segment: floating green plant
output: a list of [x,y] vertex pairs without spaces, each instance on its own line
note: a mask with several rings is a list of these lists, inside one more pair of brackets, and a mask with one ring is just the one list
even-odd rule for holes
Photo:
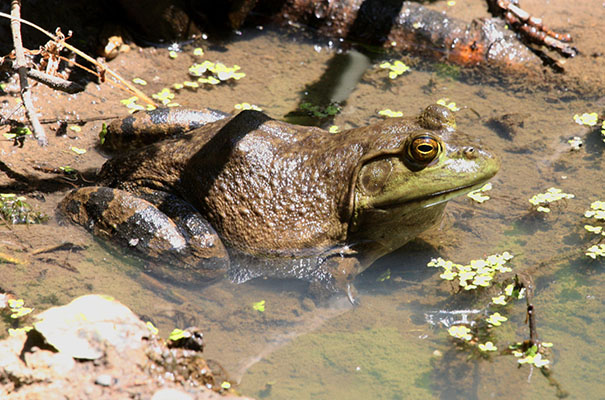
[[336,115],[341,112],[341,107],[337,104],[332,103],[324,107],[319,106],[313,104],[309,102],[304,102],[298,107],[302,110],[306,112],[310,115],[317,118],[324,118],[331,117]]
[[169,88],[163,88],[160,92],[153,94],[152,97],[153,98],[159,101],[164,105],[169,106],[174,106],[179,104],[173,102],[176,93],[172,92]]
[[156,327],[155,326],[151,321],[147,321],[146,324],[147,327],[151,334],[156,335],[159,333],[159,329]]
[[142,110],[152,110],[156,108],[155,106],[151,105],[144,106],[137,103],[137,101],[140,99],[136,96],[132,96],[131,98],[125,99],[120,100],[120,103],[124,105],[128,108],[130,113],[131,113]]
[[378,114],[382,116],[393,118],[394,117],[401,117],[403,116],[403,112],[399,111],[394,111],[390,109],[385,109],[378,111]]
[[597,244],[599,245],[594,245],[587,249],[586,253],[585,254],[589,257],[595,259],[598,257],[604,257],[605,259],[605,244]]
[[565,199],[571,199],[575,197],[573,194],[565,193],[560,189],[551,187],[544,193],[540,193],[533,196],[528,201],[534,206],[536,211],[546,213],[552,212],[549,206],[552,203]]
[[437,101],[436,103],[445,107],[451,110],[451,111],[456,112],[460,110],[460,107],[457,106],[455,102],[449,102],[449,99],[447,98],[442,98],[438,100]]
[[583,139],[577,136],[575,136],[567,141],[570,144],[571,148],[572,151],[576,151],[580,150],[583,144]]
[[498,312],[496,312],[490,316],[486,319],[486,323],[487,322],[493,326],[500,326],[502,322],[504,322],[508,320],[508,318],[503,316]]
[[27,127],[23,125],[16,125],[11,127],[11,128],[8,132],[3,134],[4,137],[10,140],[22,140],[28,135],[32,135],[32,134],[31,130]]
[[46,222],[49,218],[42,213],[33,210],[31,206],[26,202],[26,198],[12,193],[2,193],[0,196],[0,215],[4,221],[14,224],[32,224]]
[[253,104],[248,103],[246,102],[242,102],[244,103],[239,103],[234,105],[234,108],[238,110],[251,110],[262,111],[262,108],[259,107]]
[[467,341],[469,341],[474,337],[470,334],[471,330],[471,329],[463,325],[453,325],[448,329],[448,333],[453,337],[459,339]]
[[25,306],[23,299],[8,299],[8,305],[11,313],[10,318],[15,319],[20,318],[31,313],[34,309]]
[[383,62],[385,63],[380,64],[380,68],[387,69],[389,70],[389,77],[390,79],[394,79],[401,75],[407,71],[411,68],[401,61],[397,60],[392,63],[388,62]]
[[572,117],[577,124],[589,126],[596,126],[598,122],[598,115],[595,111],[591,113],[576,114]]
[[202,77],[206,76],[207,79],[211,77],[215,79],[208,81],[204,81],[200,80],[200,82],[214,84],[214,82],[220,83],[222,81],[226,81],[230,79],[238,80],[246,76],[246,74],[242,72],[237,72],[242,68],[238,65],[233,65],[232,67],[228,67],[224,64],[219,62],[214,63],[207,60],[201,63],[195,63],[189,67],[189,75],[197,77]]
[[170,333],[168,339],[174,342],[178,341],[182,339],[187,338],[191,336],[190,332],[176,328]]
[[432,259],[427,265],[429,267],[435,267],[444,269],[440,276],[444,280],[452,281],[458,277],[459,286],[467,290],[475,289],[480,286],[483,287],[489,287],[495,276],[499,273],[509,272],[513,270],[505,265],[508,261],[512,259],[513,255],[508,252],[491,255],[484,259],[472,260],[466,265],[458,264],[448,260],[447,261],[440,257],[436,259]]
[[85,154],[88,151],[85,149],[80,148],[73,146],[69,148],[75,153],[79,155]]
[[252,308],[257,311],[262,312],[266,311],[265,310],[265,304],[266,304],[265,300],[261,300],[261,301],[253,303]]
[[550,361],[543,357],[546,349],[552,347],[552,343],[535,343],[531,345],[527,342],[520,342],[509,346],[509,350],[511,350],[513,355],[516,357],[519,364],[531,364],[539,368],[547,367],[550,363]]
[[475,190],[468,193],[467,196],[476,202],[481,203],[482,203],[490,199],[490,197],[489,196],[484,194],[486,192],[491,190],[493,185],[489,182],[488,182],[480,188]]
[[490,341],[488,341],[484,344],[479,344],[478,347],[481,351],[485,352],[492,351],[497,351],[497,347]]

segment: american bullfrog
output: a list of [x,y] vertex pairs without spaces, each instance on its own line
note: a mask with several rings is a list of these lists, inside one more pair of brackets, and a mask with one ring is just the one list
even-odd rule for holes
[[69,193],[60,205],[62,213],[98,236],[130,248],[147,259],[149,272],[187,284],[196,284],[227,275],[235,281],[242,282],[258,276],[291,277],[307,280],[330,291],[342,291],[353,297],[351,281],[378,258],[396,249],[439,221],[447,201],[481,186],[499,170],[499,160],[470,137],[456,130],[453,114],[445,107],[430,104],[418,117],[387,119],[366,127],[355,128],[334,134],[316,127],[299,126],[272,119],[259,111],[245,110],[234,116],[209,109],[199,111],[162,109],[133,115],[110,125],[104,142],[115,150],[133,143],[144,147],[124,150],[103,165],[99,178],[99,186],[81,188]]

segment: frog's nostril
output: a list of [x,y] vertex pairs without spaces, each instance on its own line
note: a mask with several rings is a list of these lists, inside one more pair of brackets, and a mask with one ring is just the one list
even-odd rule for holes
[[463,151],[464,156],[469,159],[473,159],[477,157],[477,152],[475,148],[473,147],[465,147]]

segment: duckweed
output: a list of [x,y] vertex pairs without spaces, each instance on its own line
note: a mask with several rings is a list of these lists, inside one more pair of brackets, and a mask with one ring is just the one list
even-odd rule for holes
[[380,68],[387,69],[389,70],[389,77],[390,79],[394,79],[401,75],[407,71],[411,68],[401,61],[398,60],[393,63],[387,62],[380,64]]
[[175,342],[181,339],[187,338],[190,337],[190,333],[186,331],[176,328],[170,333],[168,339]]
[[266,311],[265,310],[265,304],[266,304],[265,300],[261,300],[261,301],[253,303],[252,308],[257,311],[262,312]]
[[20,125],[16,125],[18,126],[13,126],[9,131],[9,132],[3,134],[4,137],[10,140],[24,139],[26,135],[32,135],[31,131],[28,127]]
[[10,318],[15,319],[20,318],[31,313],[34,309],[24,306],[24,299],[8,299],[8,305],[11,312]]
[[484,194],[486,192],[492,189],[492,183],[488,182],[480,188],[475,190],[468,193],[467,196],[476,202],[481,203],[482,203],[490,199],[490,197],[489,196]]
[[245,102],[241,103],[239,103],[234,105],[234,108],[240,110],[251,110],[262,111],[262,108],[259,107],[255,105]]
[[378,114],[382,116],[389,117],[401,117],[403,116],[403,112],[399,111],[394,111],[390,109],[384,109],[379,111],[378,110]]
[[596,125],[598,121],[598,115],[596,112],[588,113],[584,112],[586,113],[580,114],[576,114],[572,117],[576,123],[580,125],[592,126],[596,126]]
[[156,327],[154,325],[151,321],[147,321],[146,324],[146,325],[148,329],[153,335],[157,335],[159,333],[159,329]]
[[73,146],[70,149],[75,153],[79,155],[85,154],[87,151],[87,150]]
[[541,212],[548,213],[552,210],[548,206],[549,204],[565,199],[571,199],[575,197],[573,194],[565,193],[560,189],[551,187],[544,193],[540,193],[533,196],[528,201],[534,206],[536,211]]
[[331,117],[336,115],[341,112],[341,107],[337,104],[332,103],[324,107],[318,106],[320,105],[315,105],[309,102],[303,102],[299,107],[301,110],[305,111],[310,115],[317,118],[324,118]]
[[469,341],[474,337],[470,334],[471,330],[471,329],[463,325],[456,325],[452,326],[448,329],[448,333],[453,337],[459,339],[467,341]]
[[508,318],[503,316],[500,313],[496,312],[495,313],[489,316],[486,320],[488,323],[494,326],[500,326],[502,322],[504,322],[508,320]]
[[201,83],[209,83],[214,84],[231,79],[238,80],[246,76],[246,74],[242,72],[237,72],[242,68],[238,65],[233,65],[232,67],[228,67],[224,64],[219,62],[214,63],[207,60],[201,63],[195,63],[189,67],[189,75],[197,77],[203,77],[205,74],[210,73],[208,77]]
[[453,263],[454,262],[441,258],[433,259],[426,265],[429,267],[435,267],[444,269],[440,276],[444,280],[451,281],[458,277],[459,286],[467,290],[475,289],[480,286],[483,287],[489,287],[496,274],[513,271],[510,267],[505,266],[506,262],[513,258],[513,255],[508,252],[503,253],[491,255],[485,259],[471,260],[469,264],[465,265]]
[[447,98],[442,98],[438,100],[437,101],[436,103],[445,107],[446,107],[452,111],[455,112],[459,111],[460,109],[456,104],[455,102],[449,102],[449,99]]
[[585,254],[589,257],[593,259],[596,259],[596,257],[604,257],[605,259],[605,244],[601,244],[597,245],[594,245],[587,249],[587,250]]
[[30,205],[26,202],[26,198],[12,193],[2,193],[0,196],[0,217],[6,222],[13,224],[28,224],[41,223],[48,220],[47,216],[39,212],[33,211]]
[[572,152],[573,151],[579,151],[583,144],[583,139],[577,136],[575,136],[567,141],[570,144]]
[[479,344],[478,347],[481,351],[485,352],[490,351],[496,351],[498,350],[496,346],[490,341],[488,341],[484,344]]

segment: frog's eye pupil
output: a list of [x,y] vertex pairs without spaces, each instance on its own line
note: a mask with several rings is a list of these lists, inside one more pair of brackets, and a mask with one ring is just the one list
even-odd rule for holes
[[412,162],[420,164],[419,166],[427,165],[436,158],[440,150],[440,146],[438,141],[434,138],[430,136],[426,135],[422,135],[417,137],[412,140],[408,150],[409,155]]
[[430,145],[426,144],[422,144],[417,147],[417,149],[418,151],[425,154],[430,153],[433,149],[434,148]]

